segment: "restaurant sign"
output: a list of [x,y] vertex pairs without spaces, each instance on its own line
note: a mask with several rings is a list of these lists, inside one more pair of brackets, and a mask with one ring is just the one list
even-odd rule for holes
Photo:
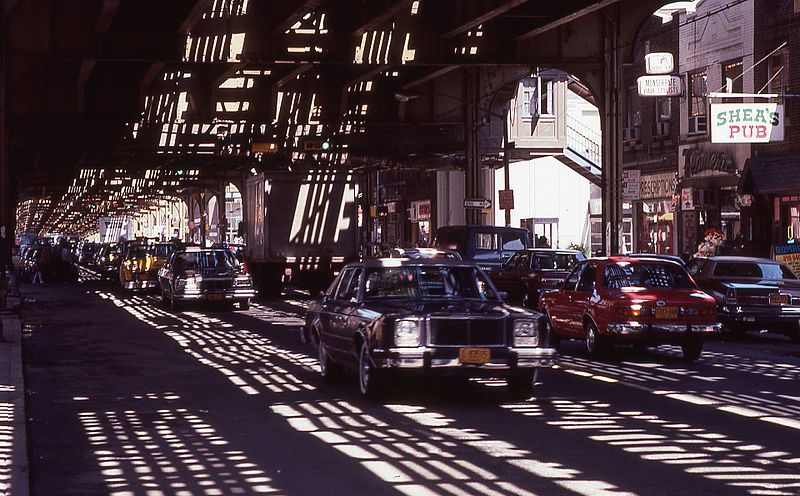
[[775,141],[783,141],[784,133],[784,112],[783,105],[774,103],[720,103],[711,105],[711,143],[763,143]]

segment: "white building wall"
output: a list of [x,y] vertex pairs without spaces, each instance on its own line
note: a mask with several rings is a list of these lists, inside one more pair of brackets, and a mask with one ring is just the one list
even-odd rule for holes
[[[549,240],[553,247],[565,248],[571,244],[582,244],[587,227],[590,183],[553,156],[536,159],[510,164],[510,179],[512,188],[515,192],[515,209],[511,211],[511,225],[516,227],[521,225],[521,219],[530,218],[558,218],[558,226],[554,230],[555,240]],[[503,210],[496,209],[494,222],[498,225],[505,225],[505,214]],[[504,184],[503,169],[498,169],[495,173],[495,182],[499,186]],[[494,203],[499,201],[496,193]]]
[[460,171],[437,171],[437,200],[436,204],[437,212],[437,227],[452,225],[462,225],[465,223],[464,198],[465,191],[464,184],[464,172]]

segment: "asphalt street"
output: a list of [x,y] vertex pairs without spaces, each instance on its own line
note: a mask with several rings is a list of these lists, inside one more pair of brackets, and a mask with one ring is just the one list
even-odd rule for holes
[[599,361],[587,358],[579,343],[566,343],[559,368],[542,373],[535,395],[525,401],[508,396],[503,381],[404,380],[395,384],[382,404],[360,399],[354,375],[332,386],[320,379],[314,350],[301,343],[297,332],[306,302],[299,298],[257,302],[246,312],[196,306],[169,312],[153,294],[126,292],[107,282],[87,280],[77,285],[28,286],[23,344],[27,405],[31,495],[77,494],[296,495],[657,495],[661,494],[800,495],[800,345],[771,335],[708,343],[700,362],[683,362],[678,348],[620,349]]

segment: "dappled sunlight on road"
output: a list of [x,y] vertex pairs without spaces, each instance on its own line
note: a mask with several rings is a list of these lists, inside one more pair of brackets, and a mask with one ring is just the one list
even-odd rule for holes
[[[180,397],[174,393],[150,393],[134,396],[141,403],[134,409],[117,410],[112,408],[99,411],[84,411],[79,413],[79,417],[110,495],[158,494],[195,495],[275,494],[279,492],[264,471],[251,462],[244,453],[230,448],[228,442],[198,414],[181,407]],[[92,400],[88,397],[77,397],[73,400],[80,403]]]
[[[566,467],[556,462],[539,460],[529,451],[470,429],[446,429],[439,423],[422,422],[422,418],[442,419],[436,414],[427,412],[423,407],[389,405],[380,409],[389,415],[400,414],[421,423],[425,428],[387,419],[383,420],[347,401],[337,400],[272,405],[272,410],[284,417],[291,426],[298,431],[307,433],[354,460],[399,492],[410,495],[490,495],[527,496],[551,492],[532,493],[529,486],[522,487],[505,481],[509,479],[507,471],[517,469],[542,480],[541,484],[554,484],[577,494],[604,496],[634,494],[619,490],[609,483],[588,479],[577,470]],[[466,460],[463,451],[466,447],[476,449]]]
[[[12,475],[15,447],[15,443],[25,443],[24,435],[19,432],[15,431],[15,405],[12,397],[16,391],[15,386],[9,385],[0,385],[0,420],[0,494],[14,494],[12,483]],[[19,407],[20,415],[24,416],[21,405]],[[22,460],[17,462],[22,464]]]
[[647,461],[681,466],[685,473],[704,477],[748,490],[751,494],[780,496],[797,494],[800,490],[800,455],[771,449],[765,446],[768,440],[755,444],[732,438],[714,430],[669,419],[659,415],[641,411],[615,410],[610,404],[591,400],[554,399],[544,402],[504,405],[506,409],[527,416],[539,417],[548,424],[575,433],[579,433],[596,442],[619,448],[625,452],[634,454]]
[[[150,326],[176,341],[188,355],[205,365],[218,370],[232,383],[249,395],[258,395],[266,390],[272,393],[307,391],[316,390],[315,386],[305,383],[286,368],[294,365],[311,373],[319,371],[317,360],[307,355],[290,351],[277,346],[269,339],[249,330],[239,329],[216,314],[206,314],[198,312],[171,312],[149,304],[148,300],[138,296],[122,299],[110,293],[99,293],[104,297]],[[273,315],[268,307],[258,305],[252,312],[253,316],[271,325],[290,326],[294,333],[303,320],[286,312],[275,311]]]

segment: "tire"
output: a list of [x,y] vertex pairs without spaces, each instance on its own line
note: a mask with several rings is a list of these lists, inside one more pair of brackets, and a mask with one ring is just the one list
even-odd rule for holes
[[682,350],[684,360],[691,362],[699,359],[702,353],[703,345],[703,341],[693,341],[682,344],[681,348]]
[[239,309],[243,311],[246,311],[250,309],[250,298],[247,298],[239,301],[238,304]]
[[325,382],[329,383],[333,383],[339,380],[342,375],[342,367],[334,362],[333,362],[325,349],[319,333],[317,333],[318,353],[318,358],[321,374]]
[[586,350],[591,357],[600,357],[607,349],[607,345],[604,340],[600,335],[594,322],[590,321],[586,326],[586,331],[585,342]]
[[384,392],[383,377],[383,373],[373,365],[370,354],[368,344],[365,339],[361,345],[358,360],[358,373],[359,389],[361,394],[364,398],[373,400],[381,398]]
[[516,398],[529,398],[534,392],[538,369],[525,369],[515,373],[507,378],[507,386],[511,395]]

